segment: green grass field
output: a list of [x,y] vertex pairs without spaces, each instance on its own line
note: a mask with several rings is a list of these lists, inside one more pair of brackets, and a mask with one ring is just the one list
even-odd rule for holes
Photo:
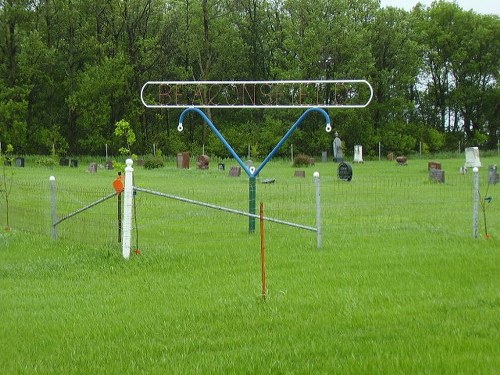
[[[124,261],[117,238],[115,197],[58,226],[59,240],[51,239],[49,175],[56,176],[58,217],[66,214],[111,193],[116,171],[87,172],[84,166],[73,168],[16,167],[10,205],[12,231],[0,233],[0,374],[219,374],[223,373],[278,374],[498,374],[500,366],[500,184],[488,186],[487,225],[491,238],[485,238],[482,213],[479,238],[472,237],[472,176],[457,173],[464,159],[440,160],[447,175],[444,185],[428,181],[427,160],[411,160],[405,168],[384,160],[353,165],[354,177],[351,182],[338,181],[332,162],[305,168],[306,178],[293,177],[294,170],[287,161],[272,161],[261,173],[261,178],[276,178],[276,184],[257,184],[257,199],[265,204],[265,215],[310,226],[315,226],[315,189],[311,173],[317,170],[321,173],[323,213],[323,248],[317,250],[315,233],[267,222],[266,228],[268,299],[261,299],[260,232],[248,234],[248,218],[141,193],[137,193],[133,243],[143,253]],[[177,170],[172,162],[158,171],[136,168],[134,185],[240,210],[248,210],[248,178],[228,178],[228,168],[236,163],[226,160],[226,170]],[[499,164],[498,157],[481,158],[480,182],[482,195],[486,196],[488,164]],[[4,226],[5,204],[0,202],[0,223]]]

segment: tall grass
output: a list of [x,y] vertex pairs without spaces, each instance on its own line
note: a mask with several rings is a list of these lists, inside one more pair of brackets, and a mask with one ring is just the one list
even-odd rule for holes
[[[338,180],[332,163],[306,168],[306,179],[292,177],[294,170],[288,162],[272,162],[263,170],[261,178],[276,178],[275,185],[257,184],[257,196],[265,205],[266,215],[309,225],[315,225],[313,171],[321,171],[325,246],[318,252],[314,233],[266,223],[268,283],[269,295],[265,302],[260,298],[260,236],[247,234],[249,219],[140,193],[136,197],[138,243],[142,253],[124,262],[116,236],[116,200],[109,201],[59,226],[59,241],[50,240],[50,198],[48,176],[56,175],[59,216],[110,193],[116,172],[102,170],[90,175],[83,169],[28,167],[16,170],[12,231],[0,234],[0,374],[243,373],[358,373],[373,374],[404,373],[495,374],[500,366],[500,258],[498,242],[500,226],[498,185],[490,185],[489,194],[494,198],[487,212],[492,238],[472,238],[471,215],[471,176],[457,173],[462,160],[449,159],[442,163],[446,173],[446,184],[429,183],[426,160],[411,161],[406,168],[387,162],[372,162],[354,166],[354,179],[349,183]],[[136,168],[135,185],[242,210],[248,209],[248,183],[246,178],[231,178],[221,171],[178,170],[171,164],[157,172]],[[484,168],[481,172],[481,188],[487,186]],[[494,158],[482,160],[485,165],[499,163]]]

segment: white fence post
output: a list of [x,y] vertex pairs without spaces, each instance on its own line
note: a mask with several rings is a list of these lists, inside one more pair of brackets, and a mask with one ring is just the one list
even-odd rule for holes
[[322,231],[321,208],[321,203],[320,180],[320,176],[319,172],[314,172],[313,177],[314,175],[314,180],[316,188],[316,214],[317,236],[317,248],[321,250],[322,244]]
[[473,169],[473,219],[472,217],[473,225],[473,237],[478,239],[479,233],[479,202],[480,198],[479,193],[479,169],[475,166]]
[[122,250],[123,257],[127,260],[130,256],[131,237],[132,225],[132,221],[133,193],[133,159],[127,159],[126,162],[125,174],[124,195],[123,227]]

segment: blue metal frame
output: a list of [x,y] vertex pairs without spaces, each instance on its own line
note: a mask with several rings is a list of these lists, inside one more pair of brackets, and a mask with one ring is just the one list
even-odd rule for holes
[[191,107],[184,110],[179,117],[179,123],[178,130],[183,131],[183,122],[186,115],[190,112],[195,112],[199,114],[205,122],[212,130],[246,173],[250,177],[257,177],[260,172],[264,167],[275,155],[290,136],[311,112],[318,112],[322,114],[326,121],[326,129],[329,133],[331,129],[331,121],[327,112],[321,108],[317,107],[313,107],[306,110],[295,123],[287,132],[253,173],[238,155],[212,122],[201,109],[195,107]]
[[[330,132],[331,130],[331,123],[330,118],[327,112],[321,108],[317,107],[311,107],[304,112],[295,123],[287,132],[257,168],[252,171],[241,159],[212,122],[201,109],[194,107],[189,107],[182,112],[179,118],[178,130],[183,131],[183,122],[186,115],[190,112],[195,112],[199,114],[205,122],[212,130],[231,154],[249,177],[249,214],[255,214],[256,208],[256,178],[260,172],[264,167],[272,158],[296,129],[311,112],[318,112],[322,114],[326,121],[325,131]],[[249,232],[252,233],[255,231],[255,217],[251,216],[249,218]]]

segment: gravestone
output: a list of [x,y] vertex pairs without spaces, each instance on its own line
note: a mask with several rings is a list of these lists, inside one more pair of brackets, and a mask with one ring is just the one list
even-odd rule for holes
[[69,166],[70,162],[71,161],[67,158],[60,158],[59,165],[62,166]]
[[16,166],[19,167],[24,167],[25,165],[25,159],[21,157],[17,157],[15,161],[16,161]]
[[265,179],[261,181],[263,185],[264,184],[273,184],[275,183],[275,179],[269,178],[267,179]]
[[490,185],[494,185],[500,181],[500,176],[498,172],[497,174],[497,165],[490,165],[488,171],[488,182]]
[[294,173],[294,177],[300,177],[305,178],[305,171],[301,170],[296,170]]
[[70,162],[70,167],[75,168],[79,167],[78,166],[78,160],[75,159],[71,159]]
[[112,170],[113,168],[113,162],[111,161],[106,161],[104,167],[107,170]]
[[96,173],[97,171],[97,163],[91,163],[88,168],[88,171],[91,173]]
[[218,170],[220,170],[224,171],[225,169],[225,164],[223,163],[218,163]]
[[438,169],[431,168],[430,170],[429,168],[429,178],[434,182],[445,183],[445,171]]
[[230,177],[237,177],[241,176],[241,167],[238,167],[235,166],[231,167],[229,174]]
[[341,162],[338,167],[338,173],[337,171],[338,177],[339,179],[345,181],[351,181],[353,173],[352,174],[352,169],[351,165],[345,162]]
[[200,155],[197,160],[197,165],[198,169],[208,169],[209,167],[209,162],[210,158],[206,155]]
[[397,164],[401,166],[406,166],[407,164],[407,159],[408,161],[407,157],[403,156],[400,156],[396,157]]
[[392,161],[394,160],[394,154],[395,153],[391,152],[387,154],[387,160]]
[[322,153],[321,160],[322,163],[326,163],[328,159],[327,158],[327,151],[323,151]]
[[466,162],[464,166],[472,168],[475,167],[481,167],[481,163],[479,155],[479,151],[478,147],[470,147],[465,149]]
[[353,161],[356,163],[364,163],[362,153],[362,146],[360,145],[355,145],[354,148],[354,157]]
[[333,147],[333,158],[334,162],[342,162],[343,160],[342,142],[338,135],[338,132],[335,132],[335,136],[332,147]]
[[177,168],[180,169],[189,169],[189,159],[190,157],[189,152],[182,152],[177,154]]

